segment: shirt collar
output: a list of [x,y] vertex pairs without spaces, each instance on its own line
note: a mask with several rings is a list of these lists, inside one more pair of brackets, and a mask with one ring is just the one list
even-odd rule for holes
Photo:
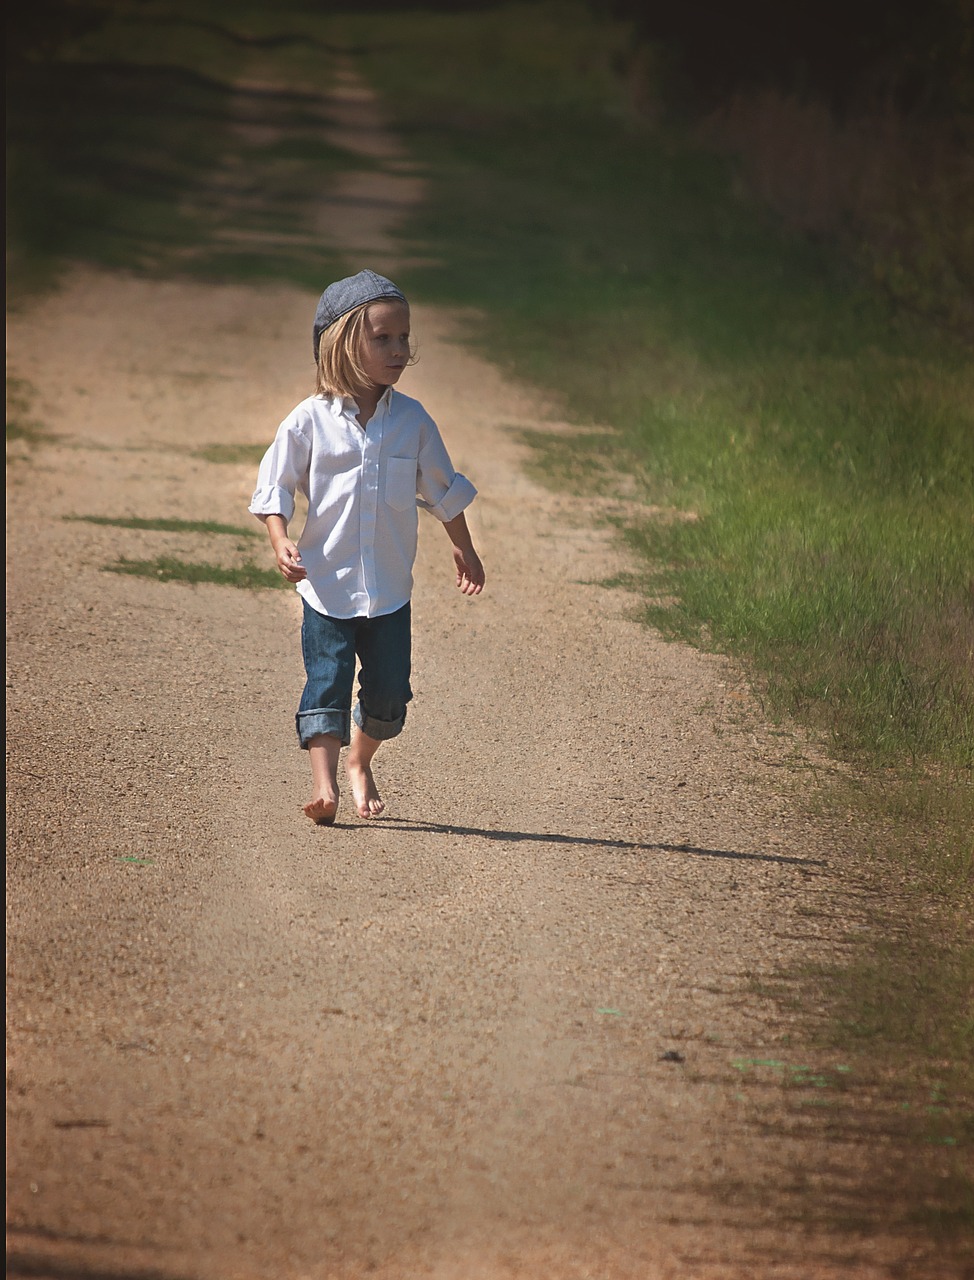
[[[336,396],[331,399],[331,409],[341,415],[350,414],[354,417],[359,411],[359,406],[353,397],[349,396],[345,397]],[[390,407],[394,388],[390,385],[378,399],[377,406]]]

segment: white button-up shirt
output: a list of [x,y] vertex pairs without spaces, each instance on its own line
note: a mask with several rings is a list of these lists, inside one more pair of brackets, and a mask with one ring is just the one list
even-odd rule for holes
[[297,543],[307,578],[297,584],[297,590],[315,610],[336,618],[390,614],[407,603],[411,595],[420,505],[444,523],[453,519],[468,506],[477,493],[470,481],[456,472],[434,421],[419,402],[389,387],[364,430],[355,419],[358,409],[354,400],[316,396],[304,400],[285,418],[260,464],[257,487],[248,510],[257,515],[279,515],[289,522],[295,511],[294,493],[299,490],[308,498],[308,517]]

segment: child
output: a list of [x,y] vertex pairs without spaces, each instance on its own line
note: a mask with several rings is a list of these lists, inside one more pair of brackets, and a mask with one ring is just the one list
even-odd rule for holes
[[[458,589],[473,597],[482,591],[486,577],[462,514],[477,492],[454,468],[434,422],[418,402],[393,389],[411,358],[409,304],[394,283],[368,269],[328,286],[317,305],[313,334],[317,389],[285,418],[260,465],[257,487],[249,508],[266,526],[280,572],[303,597],[302,647],[307,678],[295,721],[300,743],[309,753],[314,790],[303,812],[318,825],[333,825],[339,802],[337,775],[340,748],[351,743],[345,764],[357,813],[368,820],[384,810],[370,765],[380,744],[401,732],[410,699],[410,601],[420,505],[441,521],[452,543]],[[308,499],[308,517],[297,543],[288,535],[296,488]],[[358,703],[351,712],[356,655],[360,663]]]

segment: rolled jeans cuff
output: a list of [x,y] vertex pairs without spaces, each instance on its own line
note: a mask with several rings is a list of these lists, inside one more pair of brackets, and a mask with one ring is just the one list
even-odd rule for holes
[[376,740],[383,741],[393,738],[402,732],[404,725],[406,713],[405,709],[399,718],[392,720],[381,720],[367,714],[362,708],[361,703],[357,703],[352,713],[355,723],[364,734]]
[[313,709],[306,711],[297,711],[296,716],[296,727],[301,747],[307,749],[311,740],[316,736],[323,735],[337,737],[345,747],[350,743],[350,713],[343,710]]

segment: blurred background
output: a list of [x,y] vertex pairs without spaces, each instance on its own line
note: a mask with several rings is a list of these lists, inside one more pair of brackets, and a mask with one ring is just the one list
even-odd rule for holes
[[[143,157],[144,198],[151,201],[152,183],[187,181],[186,164],[205,161],[200,140],[181,137],[174,107],[197,105],[213,125],[220,119],[218,80],[240,65],[240,54],[259,48],[285,50],[287,35],[338,46],[398,41],[404,63],[416,53],[402,25],[421,31],[452,26],[453,41],[467,45],[467,71],[489,92],[499,54],[495,17],[501,15],[520,51],[505,50],[521,77],[542,79],[533,96],[537,103],[559,73],[575,84],[561,86],[561,95],[610,103],[631,122],[680,122],[736,161],[740,180],[788,225],[810,236],[833,238],[897,303],[936,316],[970,336],[974,318],[974,182],[972,5],[969,0],[931,0],[923,5],[865,0],[784,6],[767,0],[671,5],[633,0],[590,0],[555,6],[433,1],[425,5],[327,2],[163,4],[152,0],[14,0],[6,7],[8,136],[12,151],[11,248],[21,254],[40,247],[75,249],[84,238],[79,222],[90,224],[125,167],[127,194],[133,194],[137,164],[123,146],[135,119],[150,130],[148,105],[154,101],[161,118],[150,132],[168,128],[170,157],[183,150],[179,172],[167,172]],[[102,190],[75,191],[69,208],[44,182],[45,159],[75,188],[81,167],[99,178]],[[156,66],[136,83],[122,83],[120,63]],[[175,85],[173,58],[184,63]],[[522,93],[508,103],[524,106]]]

